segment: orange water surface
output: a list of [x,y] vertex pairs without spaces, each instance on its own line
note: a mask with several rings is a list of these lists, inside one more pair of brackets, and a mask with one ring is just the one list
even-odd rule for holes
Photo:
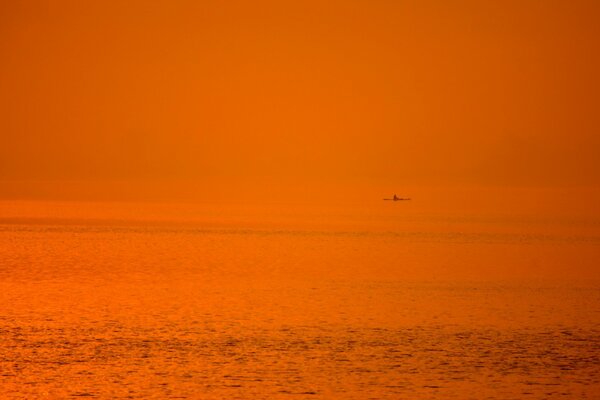
[[405,202],[360,201],[251,204],[235,203],[152,203],[5,201],[0,203],[0,392],[4,399],[90,397],[111,398],[274,399],[278,398],[367,399],[499,399],[600,398],[600,221],[591,208],[566,210],[539,202],[507,207],[466,196],[468,208],[420,198]]

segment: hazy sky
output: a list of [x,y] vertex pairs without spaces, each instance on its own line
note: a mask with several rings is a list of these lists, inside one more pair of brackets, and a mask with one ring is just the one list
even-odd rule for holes
[[235,182],[240,181],[382,183],[390,184],[599,185],[600,173],[600,1],[505,0],[501,1],[352,0],[304,1],[54,1],[4,1],[0,3],[0,181],[86,180]]

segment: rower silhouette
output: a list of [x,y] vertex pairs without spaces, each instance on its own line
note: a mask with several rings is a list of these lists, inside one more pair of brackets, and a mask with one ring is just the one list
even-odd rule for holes
[[393,198],[385,198],[382,200],[393,201],[401,201],[410,200],[410,198],[405,198],[399,197],[395,194],[394,193]]

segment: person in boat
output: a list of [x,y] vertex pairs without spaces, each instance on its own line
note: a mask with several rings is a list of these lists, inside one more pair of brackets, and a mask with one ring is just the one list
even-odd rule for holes
[[395,194],[394,193],[393,200],[396,201],[397,201],[401,199]]

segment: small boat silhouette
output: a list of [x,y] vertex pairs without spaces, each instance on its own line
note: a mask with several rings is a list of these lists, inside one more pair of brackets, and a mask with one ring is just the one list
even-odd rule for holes
[[394,198],[385,198],[382,200],[391,201],[401,201],[412,200],[409,198],[404,198],[398,197],[395,193],[393,197]]

